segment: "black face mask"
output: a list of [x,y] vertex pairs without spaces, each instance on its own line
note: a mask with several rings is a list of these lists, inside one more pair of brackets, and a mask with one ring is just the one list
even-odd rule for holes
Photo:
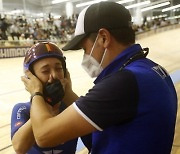
[[52,83],[47,83],[44,87],[44,92],[43,90],[44,97],[46,101],[47,102],[52,106],[53,106],[58,103],[63,99],[64,95],[64,90],[62,85],[60,81],[58,80],[56,80]]

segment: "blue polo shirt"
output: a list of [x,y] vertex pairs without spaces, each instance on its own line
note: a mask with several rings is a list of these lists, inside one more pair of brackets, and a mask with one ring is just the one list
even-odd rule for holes
[[140,44],[136,44],[131,46],[118,55],[100,74],[95,81],[95,85],[86,95],[79,98],[73,105],[76,110],[92,125],[98,130],[93,133],[92,142],[92,154],[170,154],[174,135],[177,107],[177,95],[173,84],[170,77],[164,68],[150,60],[146,58],[141,58],[130,63],[121,70],[119,70],[127,60],[142,50]]

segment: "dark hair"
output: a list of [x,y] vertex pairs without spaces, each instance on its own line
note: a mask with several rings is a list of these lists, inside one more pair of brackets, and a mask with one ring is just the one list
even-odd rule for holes
[[[124,44],[125,45],[134,44],[135,42],[135,31],[131,28],[122,28],[120,29],[112,29],[108,30],[113,37],[120,43]],[[90,33],[92,34],[88,35],[88,39],[89,38],[93,41],[95,41],[96,37],[97,37],[97,33]]]
[[134,44],[135,42],[135,31],[131,28],[122,28],[120,29],[110,30],[111,35],[120,43],[124,44],[125,45]]

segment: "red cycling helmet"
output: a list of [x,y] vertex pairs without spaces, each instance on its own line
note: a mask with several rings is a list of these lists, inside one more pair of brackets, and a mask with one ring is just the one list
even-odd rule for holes
[[64,57],[62,52],[59,48],[58,46],[51,42],[39,42],[34,45],[26,52],[24,62],[24,70],[27,70],[28,69],[33,73],[32,67],[31,67],[33,63],[41,59],[49,57],[53,57],[57,58],[61,60],[64,72],[65,75],[66,69],[65,57]]

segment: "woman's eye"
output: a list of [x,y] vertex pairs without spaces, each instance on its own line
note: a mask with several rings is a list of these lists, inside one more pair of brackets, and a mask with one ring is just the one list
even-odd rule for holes
[[42,71],[43,74],[48,74],[50,72],[47,70]]
[[62,71],[63,68],[62,67],[58,67],[59,68],[55,68],[57,69],[55,70]]

